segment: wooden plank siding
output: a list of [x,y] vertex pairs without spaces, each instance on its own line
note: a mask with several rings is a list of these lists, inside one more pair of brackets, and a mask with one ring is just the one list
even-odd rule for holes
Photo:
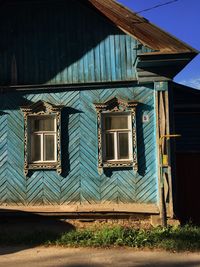
[[135,69],[133,65],[137,53],[151,50],[142,46],[138,49],[138,41],[125,33],[118,28],[109,20],[87,5],[78,1],[69,0],[65,1],[59,1],[40,1],[31,2],[27,1],[18,1],[2,5],[0,11],[0,85],[58,84],[96,82],[131,80],[135,79]]
[[[0,106],[4,108],[0,115],[0,206],[43,206],[52,205],[56,206],[65,205],[73,206],[74,205],[99,205],[102,207],[110,202],[110,209],[112,209],[112,205],[131,204],[157,204],[158,193],[156,161],[155,115],[154,92],[153,85],[148,85],[144,86],[139,86],[116,88],[108,88],[45,93],[29,93],[14,92],[1,95],[0,102]],[[107,170],[101,175],[98,174],[97,155],[98,146],[97,129],[97,116],[93,103],[99,102],[103,102],[115,96],[127,99],[139,101],[137,113],[137,142],[139,170],[137,173],[130,169]],[[24,150],[23,114],[18,107],[25,103],[33,103],[39,100],[47,101],[53,104],[65,106],[62,113],[62,159],[63,171],[62,175],[58,175],[55,171],[35,171],[25,178],[23,171],[24,160],[23,156]],[[143,123],[143,114],[149,115],[149,122]],[[127,206],[127,210],[131,208]]]
[[199,125],[200,119],[200,91],[196,89],[185,86],[182,86],[174,83],[172,84],[173,92],[174,114],[175,131],[181,134],[181,138],[176,140],[176,152],[181,153],[200,153],[200,123]]
[[190,112],[192,113],[186,112],[176,112],[175,117],[175,119],[176,131],[181,133],[181,137],[180,140],[177,140],[176,145],[176,151],[180,153],[184,152],[191,153],[199,153],[200,151],[200,125],[199,127],[200,119],[200,111],[198,112]]

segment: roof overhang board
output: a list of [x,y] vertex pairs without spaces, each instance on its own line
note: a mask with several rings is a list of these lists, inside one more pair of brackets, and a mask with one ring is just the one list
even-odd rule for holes
[[175,37],[168,33],[151,23],[146,19],[140,16],[136,13],[126,8],[122,5],[113,0],[88,0],[92,5],[94,7],[99,11],[117,26],[123,30],[127,33],[133,36],[144,45],[152,49],[152,50],[167,54],[172,53],[182,53],[180,52],[189,53],[198,53],[198,51],[191,47],[187,44],[181,41]]
[[174,78],[191,60],[195,55],[195,54],[188,53],[178,54],[153,54],[155,55],[148,53],[150,54],[144,54],[138,55],[137,59],[136,64],[137,77],[139,82],[157,81],[170,80]]
[[146,83],[160,81],[166,81],[171,80],[171,79],[165,76],[158,75],[158,74],[152,71],[149,71],[142,69],[137,68],[137,75],[138,83]]

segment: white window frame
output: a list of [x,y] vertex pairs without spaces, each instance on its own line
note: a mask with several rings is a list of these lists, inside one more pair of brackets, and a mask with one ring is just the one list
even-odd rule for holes
[[[104,168],[132,168],[136,171],[138,171],[137,150],[137,142],[136,119],[136,109],[138,102],[134,100],[127,100],[116,97],[114,97],[104,102],[98,103],[94,103],[96,109],[97,115],[97,124],[98,146],[98,170],[99,174],[102,174]],[[130,125],[129,144],[129,159],[116,159],[118,158],[116,155],[114,160],[107,160],[105,157],[105,141],[104,130],[105,126],[104,125],[104,118],[105,114],[130,114],[129,127]],[[116,147],[120,145],[117,143]]]
[[[57,162],[57,133],[56,126],[57,122],[56,117],[55,115],[31,115],[33,116],[29,116],[28,130],[29,134],[29,146],[28,153],[29,163],[52,163]],[[54,120],[54,131],[34,131],[31,127],[31,122],[34,118],[34,120],[40,119],[45,117],[46,118],[53,118]],[[45,136],[49,136],[50,135],[54,136],[54,160],[45,160],[46,151]],[[32,159],[33,155],[32,151],[33,149],[33,144],[34,136],[40,136],[40,148],[41,160],[36,161]]]
[[[62,174],[61,153],[61,111],[64,106],[51,104],[44,101],[40,100],[30,105],[19,107],[23,113],[24,119],[24,173],[26,177],[30,171],[39,170],[56,170],[58,174]],[[53,161],[41,159],[40,161],[31,161],[31,148],[30,144],[31,144],[30,118],[38,118],[41,116],[53,116],[55,119],[55,126],[54,131],[44,131],[36,133],[45,136],[45,132],[48,134],[54,134],[55,138],[55,153]],[[42,146],[44,148],[44,141]],[[44,150],[43,153],[44,156]]]
[[[130,112],[104,112],[102,113],[103,125],[103,129],[102,133],[103,137],[103,161],[106,162],[131,162],[133,161],[133,157],[132,138],[132,117]],[[106,117],[124,117],[128,118],[128,128],[126,129],[113,129],[107,130],[105,126]],[[120,159],[119,157],[120,153],[119,136],[120,133],[127,133],[128,135],[128,147],[129,153],[128,158]],[[114,137],[114,159],[108,159],[107,155],[106,154],[106,135],[112,133],[113,133]]]

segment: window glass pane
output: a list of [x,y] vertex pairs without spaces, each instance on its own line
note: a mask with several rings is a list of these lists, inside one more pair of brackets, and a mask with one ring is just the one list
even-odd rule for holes
[[40,117],[36,118],[32,118],[31,122],[32,130],[33,131],[54,131],[55,129],[55,118],[53,117],[42,116],[39,118]]
[[119,152],[118,150],[119,156],[118,154],[119,159],[129,159],[129,142],[128,133],[118,133],[118,138]]
[[107,160],[111,160],[114,159],[114,134],[110,133],[112,134],[106,134],[106,158]]
[[41,161],[41,135],[34,135],[32,136],[31,145],[31,160],[34,161]]
[[55,136],[53,135],[44,135],[44,140],[45,138],[44,142],[45,146],[44,152],[45,150],[44,160],[48,161],[55,160]]
[[105,128],[106,130],[117,129],[128,129],[128,116],[106,116],[105,119]]

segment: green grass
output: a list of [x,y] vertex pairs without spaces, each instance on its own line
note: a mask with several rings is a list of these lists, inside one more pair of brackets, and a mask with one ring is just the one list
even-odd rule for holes
[[52,245],[72,247],[111,247],[124,246],[138,248],[155,248],[173,251],[200,251],[200,227],[196,227],[189,225],[181,227],[169,227],[165,228],[159,227],[147,229],[135,229],[130,227],[120,226],[105,226],[98,229],[92,228],[73,231],[65,233],[57,234],[50,232],[46,232],[22,233],[13,233],[10,235],[7,233],[0,233],[0,245]]

